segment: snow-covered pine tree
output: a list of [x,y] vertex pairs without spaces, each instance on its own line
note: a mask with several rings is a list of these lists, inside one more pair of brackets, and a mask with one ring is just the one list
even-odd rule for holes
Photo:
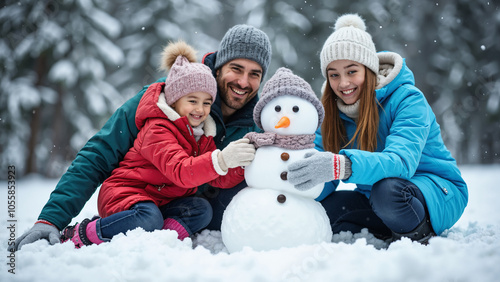
[[124,62],[123,52],[113,42],[121,33],[121,24],[91,1],[28,1],[8,1],[0,10],[1,34],[1,79],[0,84],[1,98],[1,115],[3,128],[0,142],[3,144],[0,161],[1,165],[15,164],[19,174],[35,172],[50,176],[57,176],[64,172],[67,162],[91,135],[114,106],[120,103],[121,97],[114,87],[105,81],[108,69],[115,69]]

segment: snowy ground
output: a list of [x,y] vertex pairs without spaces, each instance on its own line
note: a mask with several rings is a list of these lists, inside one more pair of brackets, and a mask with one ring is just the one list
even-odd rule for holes
[[[461,166],[463,175],[469,186],[469,204],[459,222],[439,237],[433,238],[426,247],[406,239],[387,246],[367,233],[336,235],[333,242],[265,252],[256,252],[246,249],[238,253],[228,254],[220,239],[220,232],[206,231],[199,235],[192,242],[189,238],[182,242],[176,239],[177,234],[172,231],[159,231],[150,233],[139,230],[130,231],[125,235],[115,237],[110,243],[76,249],[69,243],[50,246],[43,240],[27,246],[15,254],[15,275],[8,272],[11,267],[6,249],[9,232],[7,219],[7,181],[0,186],[0,244],[3,250],[0,261],[0,281],[260,281],[451,281],[500,281],[500,205],[496,204],[500,197],[499,183],[500,165],[488,166]],[[18,237],[32,226],[57,181],[32,177],[17,180],[16,231]],[[96,200],[94,196],[75,221],[79,221],[96,213]]]

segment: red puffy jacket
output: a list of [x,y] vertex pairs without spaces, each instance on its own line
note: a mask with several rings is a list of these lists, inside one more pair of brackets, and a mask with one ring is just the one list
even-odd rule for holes
[[186,117],[181,117],[171,108],[166,103],[162,91],[165,83],[155,83],[149,87],[140,101],[136,114],[136,125],[140,131],[132,147],[108,179],[101,186],[98,199],[98,210],[101,217],[106,217],[118,212],[127,210],[137,202],[146,201],[153,201],[159,207],[177,198],[193,195],[197,190],[197,186],[207,183],[213,186],[223,188],[231,188],[244,180],[244,172],[242,168],[229,169],[226,175],[222,176],[215,171],[223,172],[218,165],[216,147],[213,140],[216,130],[215,122],[210,116],[206,119],[203,128],[205,133],[197,142],[192,134],[193,131]]

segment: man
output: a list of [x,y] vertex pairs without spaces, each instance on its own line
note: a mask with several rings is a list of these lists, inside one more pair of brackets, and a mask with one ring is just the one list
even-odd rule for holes
[[[60,242],[60,233],[82,209],[100,184],[110,175],[133,144],[138,132],[135,122],[135,113],[140,99],[149,86],[145,86],[138,94],[129,100],[115,112],[101,130],[88,141],[78,154],[55,188],[33,227],[16,240],[14,248],[19,249],[24,245],[40,239],[47,239],[51,245]],[[218,91],[217,97],[211,108],[211,115],[217,124],[217,133],[214,139],[218,148],[222,149],[232,141],[242,138],[246,133],[259,130],[253,122],[253,109],[258,99],[257,92],[269,66],[272,52],[269,39],[265,33],[258,29],[247,25],[236,25],[227,32],[220,43],[219,51],[205,55],[202,62],[210,67],[217,81]],[[244,182],[236,188],[217,191],[213,188],[206,190],[203,194],[212,204],[214,211],[214,219],[208,228],[219,229],[223,211],[235,193],[245,186]],[[233,189],[237,191],[226,192]],[[166,80],[162,78],[158,82]]]

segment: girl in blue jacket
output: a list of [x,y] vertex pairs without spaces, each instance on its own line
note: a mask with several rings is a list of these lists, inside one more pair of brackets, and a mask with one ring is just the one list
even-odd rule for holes
[[[429,238],[451,227],[461,217],[468,200],[467,187],[454,159],[444,144],[436,117],[421,91],[414,86],[414,77],[402,57],[395,53],[387,52],[377,53],[371,37],[366,31],[365,23],[358,15],[350,14],[338,18],[334,31],[326,41],[320,55],[322,73],[326,78],[322,99],[325,110],[325,119],[315,141],[318,152],[301,161],[289,165],[288,179],[299,189],[307,189],[321,182],[327,182],[323,194],[319,199],[325,208],[330,219],[334,234],[343,231],[360,232],[364,227],[379,238],[394,240],[404,237],[426,244]],[[335,191],[340,181],[357,184],[354,191]]]

